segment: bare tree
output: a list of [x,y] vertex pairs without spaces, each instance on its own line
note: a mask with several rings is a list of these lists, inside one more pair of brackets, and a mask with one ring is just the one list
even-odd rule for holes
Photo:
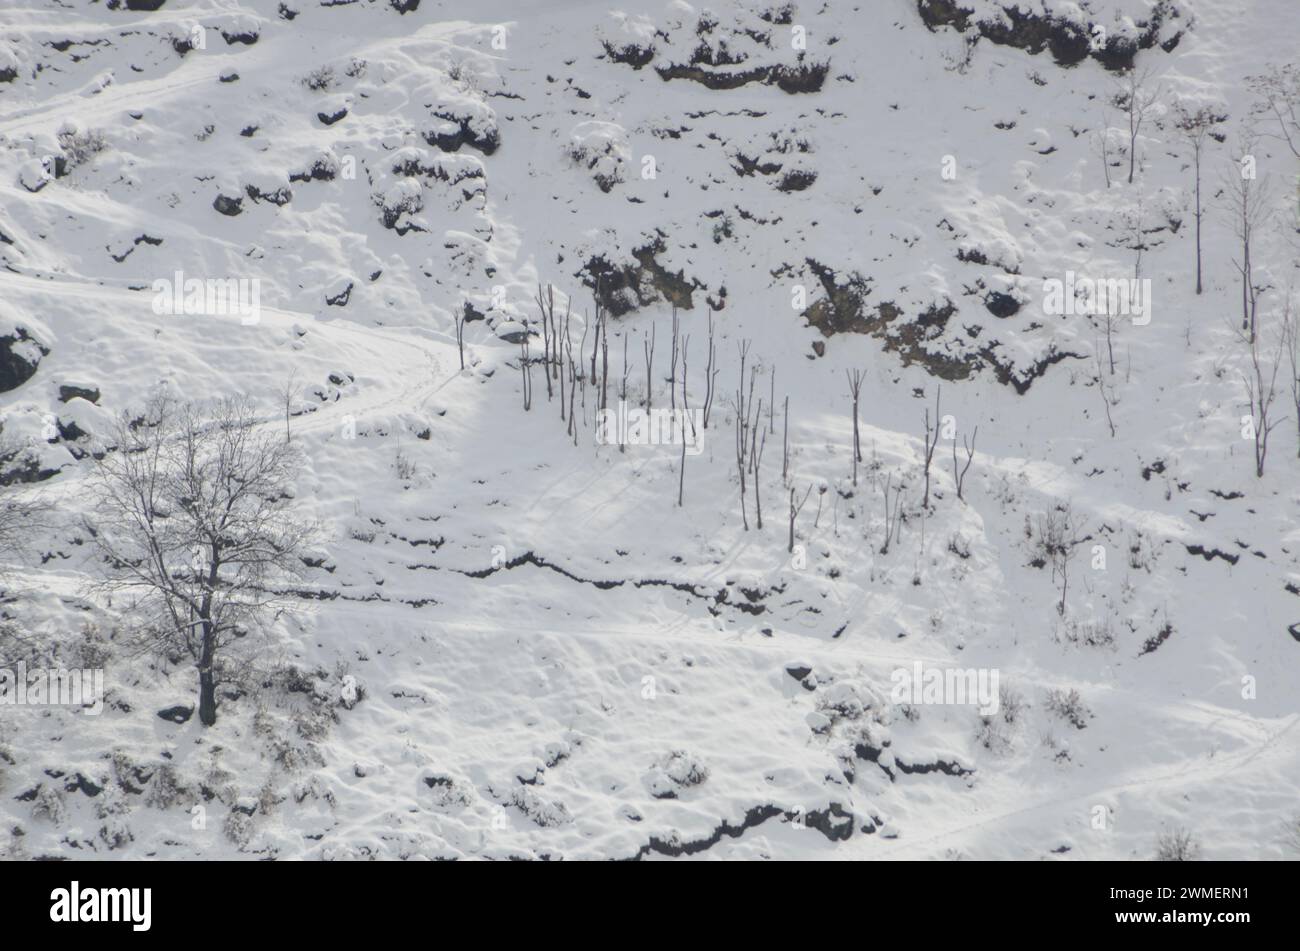
[[964,433],[961,440],[966,454],[966,464],[959,469],[958,465],[957,444],[956,436],[954,434],[952,447],[954,478],[958,500],[962,500],[964,480],[973,460],[975,449],[975,443],[978,432],[978,426],[976,426],[972,433],[968,444]]
[[1263,334],[1241,334],[1248,348],[1250,365],[1241,375],[1251,411],[1250,422],[1253,439],[1256,474],[1258,478],[1263,478],[1270,434],[1283,420],[1275,418],[1272,411],[1277,392],[1277,378],[1286,341],[1284,330],[1279,336],[1275,352],[1267,357],[1261,353],[1260,338]]
[[1265,289],[1255,284],[1252,255],[1253,243],[1257,230],[1265,226],[1271,215],[1269,190],[1267,179],[1256,180],[1253,164],[1253,138],[1248,132],[1243,138],[1243,153],[1226,174],[1223,190],[1225,195],[1225,208],[1239,246],[1240,256],[1232,261],[1241,278],[1242,330],[1249,331],[1250,341],[1255,338],[1259,294]]
[[[1143,254],[1148,248],[1148,237],[1145,226],[1145,202],[1140,198],[1121,208],[1108,227],[1118,232],[1118,237],[1107,242],[1109,246],[1134,252],[1134,280],[1140,277]],[[1114,342],[1116,333],[1124,317],[1123,313],[1125,300],[1104,290],[1104,285],[1099,284],[1094,297],[1090,322],[1104,331],[1108,356],[1109,373],[1114,376],[1116,365]],[[1128,303],[1135,303],[1134,298],[1127,298]]]
[[[591,322],[584,313],[583,332],[578,347],[578,355],[575,361],[574,371],[579,380],[585,380],[585,364],[579,365],[581,361],[590,327]],[[585,384],[582,391],[582,405],[585,410]],[[594,350],[593,348],[592,373],[594,376]]]
[[[748,355],[751,345],[751,340],[745,339],[738,344],[739,362],[739,382],[738,393],[743,397],[744,389],[744,385]],[[740,409],[743,415],[745,407],[743,400],[740,405]]]
[[1283,342],[1289,365],[1289,386],[1297,427],[1297,456],[1300,457],[1300,324],[1297,320],[1293,302],[1293,292],[1289,288],[1284,305],[1283,322],[1282,326]]
[[[559,333],[560,325],[553,302],[553,287],[548,283],[548,297],[550,301],[547,318],[551,325],[550,335],[551,341],[551,358],[548,372],[556,379],[562,378],[562,357],[559,351]],[[571,304],[571,298],[566,298],[566,322],[568,309]]]
[[935,418],[932,428],[928,407],[925,413],[924,470],[924,493],[922,507],[928,510],[929,504],[931,463],[936,449],[940,434],[940,406],[941,386],[937,386],[936,391]]
[[565,332],[565,352],[567,356],[569,388],[568,423],[568,434],[572,437],[575,447],[578,442],[575,412],[575,401],[577,393],[579,369],[574,354],[569,328],[569,319],[566,311]]
[[[679,418],[681,443],[681,453],[679,473],[679,486],[678,507],[683,507],[684,489],[684,477],[687,452],[687,446],[686,429],[689,412],[687,397],[688,368],[687,363],[689,343],[689,334],[683,339],[682,352],[682,378],[681,382],[682,400],[682,411]],[[693,421],[691,421],[693,438],[698,438],[694,431]]]
[[788,520],[789,526],[787,553],[793,553],[795,538],[795,525],[797,517],[808,499],[813,487],[810,482],[801,500],[796,504],[796,491],[792,486],[789,491],[789,516]]
[[903,488],[901,482],[894,490],[894,500],[891,508],[890,493],[892,474],[887,474],[883,483],[882,492],[884,508],[885,527],[884,540],[880,551],[880,555],[887,555],[893,541],[901,537],[901,524],[903,512],[902,498]]
[[[1105,413],[1112,439],[1116,436],[1116,431],[1111,410],[1116,403],[1113,380],[1108,383],[1104,374],[1101,360],[1100,341],[1095,342],[1094,352],[1097,370],[1096,380],[1099,392],[1103,399]],[[1113,362],[1110,372],[1113,378]]]
[[543,368],[545,372],[548,402],[552,401],[553,393],[551,372],[553,361],[552,349],[553,345],[558,346],[558,339],[554,338],[553,332],[554,326],[554,301],[553,286],[548,283],[544,297],[542,289],[539,283],[536,300],[538,304],[540,312],[544,346]]
[[285,443],[291,442],[290,424],[293,404],[299,395],[300,389],[296,382],[297,369],[291,371],[285,383],[278,394],[283,407],[285,427]]
[[292,486],[302,458],[296,449],[260,429],[251,404],[245,399],[226,399],[205,413],[192,404],[181,405],[164,396],[151,400],[141,422],[124,413],[112,434],[113,448],[97,459],[95,516],[86,526],[100,555],[110,589],[127,592],[145,616],[146,642],[160,649],[189,654],[199,675],[199,719],[207,727],[216,722],[216,686],[228,679],[227,651],[250,642],[245,635],[263,624],[278,594],[269,587],[279,579],[297,577],[303,569],[302,552],[314,535],[314,527],[291,516]]
[[[749,462],[750,470],[756,474],[755,463],[759,427],[761,423],[761,397],[757,405],[757,413],[753,418],[753,424],[750,428],[749,435],[750,441]],[[750,372],[750,381],[747,405],[747,413],[755,406],[754,391],[759,371],[759,366],[753,366]]]
[[1068,586],[1068,570],[1078,545],[1087,539],[1078,536],[1078,529],[1071,505],[1067,502],[1038,517],[1037,526],[1037,540],[1039,556],[1051,565],[1053,581],[1060,583],[1060,599],[1057,605],[1058,615],[1064,616]]
[[775,396],[775,390],[776,368],[774,363],[770,370],[770,385],[769,408],[769,433],[775,436],[774,418]]
[[600,281],[598,277],[596,288],[594,292],[594,304],[595,314],[593,325],[595,331],[590,362],[590,379],[594,387],[597,379],[597,366],[596,362],[598,349],[600,344],[601,335],[605,328],[605,319],[600,290]]
[[[594,332],[590,361],[590,369],[587,379],[594,388],[597,384],[599,378],[597,370],[597,358],[599,351],[602,328],[602,316],[598,303],[595,317],[591,324]],[[584,330],[584,341],[585,339],[585,328]]]
[[653,400],[653,377],[652,372],[655,343],[655,327],[652,323],[650,334],[647,338],[643,333],[643,348],[646,371],[646,385],[645,408],[647,414],[651,411]]
[[[745,386],[745,372],[750,345],[750,340],[744,340],[738,345],[739,355],[739,377],[734,405],[735,423],[736,460],[740,482],[740,495],[743,525],[747,532],[748,526],[745,504],[750,438],[749,416],[751,411],[750,404],[746,399]],[[753,376],[750,380],[752,389]]]
[[747,513],[745,504],[747,481],[746,482],[747,468],[748,432],[749,426],[744,409],[744,396],[743,387],[738,389],[734,406],[735,420],[734,431],[736,464],[739,479],[740,501],[744,530],[748,531]]
[[464,347],[464,327],[466,314],[463,308],[455,313],[455,328],[459,354],[460,368],[463,372],[465,368]]
[[1109,123],[1109,111],[1103,109],[1096,137],[1099,152],[1102,162],[1107,190],[1112,186],[1110,171],[1110,136],[1112,130]]
[[1255,114],[1269,116],[1276,122],[1277,132],[1264,133],[1284,141],[1294,156],[1300,159],[1300,66],[1291,63],[1281,66],[1270,66],[1266,72],[1248,79],[1248,85],[1259,99],[1254,109]]
[[673,304],[671,322],[672,330],[672,336],[671,359],[669,383],[671,406],[675,411],[676,407],[675,389],[679,348],[679,320],[676,305]]
[[1196,265],[1196,292],[1199,296],[1203,292],[1202,271],[1202,248],[1201,239],[1203,212],[1201,188],[1202,176],[1202,161],[1205,143],[1214,126],[1225,121],[1227,116],[1208,106],[1193,109],[1180,105],[1176,109],[1175,126],[1191,147],[1194,173],[1194,213],[1196,225],[1195,237]]
[[532,403],[532,360],[530,354],[530,336],[525,328],[520,344],[520,364],[522,380],[522,387],[523,407],[525,411],[530,411]]
[[566,303],[566,309],[562,324],[564,337],[563,344],[558,337],[558,326],[554,344],[556,365],[559,388],[559,400],[561,421],[566,421],[566,407],[565,386],[567,373],[565,363],[566,355],[571,353],[570,330],[570,303]]
[[1134,253],[1134,279],[1140,278],[1143,255],[1148,249],[1146,222],[1146,208],[1144,200],[1140,196],[1127,213],[1125,217],[1125,222],[1127,233],[1125,245]]
[[851,371],[846,370],[846,377],[850,391],[852,411],[852,484],[856,488],[858,480],[858,465],[862,459],[860,446],[859,413],[860,390],[866,373],[856,369]]
[[1127,122],[1129,143],[1128,150],[1129,165],[1128,184],[1133,183],[1137,162],[1138,140],[1142,126],[1160,97],[1161,89],[1159,85],[1151,86],[1151,70],[1145,69],[1139,71],[1134,67],[1127,70],[1119,80],[1120,87],[1114,98],[1114,105],[1124,113]]
[[[623,368],[618,395],[619,400],[621,405],[625,405],[627,397],[628,389],[629,366],[627,350],[628,338],[627,334],[623,334]],[[623,439],[619,439],[619,448],[621,453],[626,451],[626,441]]]
[[754,483],[754,489],[757,529],[762,531],[761,485],[760,468],[761,460],[765,447],[767,432],[763,430],[761,417],[762,403],[761,396],[758,402],[753,424],[752,443],[752,452]]
[[788,430],[789,422],[789,398],[787,395],[784,400],[783,417],[783,449],[782,480],[784,485],[788,482],[789,462],[789,434]]
[[705,380],[706,389],[702,412],[702,428],[707,429],[711,413],[712,405],[716,389],[716,376],[719,371],[716,365],[716,354],[714,338],[713,309],[709,307],[708,326],[709,336]]
[[602,364],[599,409],[604,410],[608,408],[607,393],[609,378],[608,337],[608,328],[603,317],[602,324],[601,356]]

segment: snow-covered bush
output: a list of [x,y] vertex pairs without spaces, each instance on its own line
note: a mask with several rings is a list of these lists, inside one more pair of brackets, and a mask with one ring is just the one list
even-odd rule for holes
[[394,184],[376,200],[381,208],[383,227],[403,232],[413,226],[409,217],[421,211],[424,206],[422,186],[417,178],[404,178]]
[[616,185],[625,181],[625,169],[631,158],[631,150],[627,144],[624,130],[615,123],[588,121],[575,126],[565,153],[573,163],[588,172],[602,192],[609,193]]
[[107,141],[100,130],[79,128],[75,123],[64,123],[58,134],[58,140],[62,150],[63,166],[57,174],[66,174],[78,167],[85,164],[107,148]]
[[1200,857],[1201,849],[1200,843],[1189,830],[1180,826],[1160,833],[1156,841],[1155,858],[1159,861],[1193,861]]
[[1048,691],[1045,704],[1045,710],[1050,714],[1066,721],[1077,729],[1084,729],[1092,713],[1082,699],[1077,689],[1066,690],[1054,688]]
[[652,796],[662,799],[675,798],[680,791],[703,784],[709,778],[709,770],[699,759],[685,751],[678,750],[669,753],[655,763],[646,778],[646,782]]

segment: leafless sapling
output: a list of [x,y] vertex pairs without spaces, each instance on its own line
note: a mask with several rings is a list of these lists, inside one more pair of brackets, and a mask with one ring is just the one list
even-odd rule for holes
[[1296,158],[1300,158],[1300,64],[1287,64],[1280,66],[1270,66],[1265,73],[1248,78],[1248,85],[1258,98],[1254,110],[1255,114],[1269,117],[1276,122],[1277,131],[1263,133],[1283,141]]
[[1284,420],[1275,417],[1273,410],[1277,389],[1277,376],[1282,359],[1282,351],[1285,345],[1285,334],[1280,334],[1275,352],[1270,356],[1261,355],[1261,333],[1250,335],[1243,331],[1241,335],[1248,349],[1250,362],[1242,377],[1251,412],[1250,417],[1242,422],[1250,427],[1248,435],[1253,437],[1256,478],[1263,478],[1271,431]]
[[594,332],[590,362],[590,379],[593,389],[597,384],[598,378],[597,369],[597,359],[600,348],[601,338],[605,328],[604,311],[598,294],[595,300],[595,314],[592,324]]
[[1112,185],[1110,170],[1111,166],[1110,159],[1110,150],[1109,146],[1111,130],[1108,110],[1103,110],[1101,116],[1096,137],[1098,148],[1103,165],[1104,176],[1107,189]]
[[[629,367],[627,349],[628,339],[627,334],[623,334],[623,370],[620,382],[618,396],[620,404],[620,408],[626,404],[628,388]],[[620,438],[619,443],[619,448],[621,453],[626,451],[625,439]]]
[[466,315],[463,307],[457,310],[454,317],[461,372],[465,370],[464,343],[464,327]]
[[566,372],[565,360],[567,351],[571,351],[570,334],[570,305],[566,302],[566,309],[562,325],[564,336],[562,343],[558,335],[559,326],[555,335],[555,358],[558,381],[560,413],[562,421],[566,421],[566,398],[565,394]]
[[1175,127],[1191,147],[1194,178],[1194,199],[1196,274],[1196,292],[1199,296],[1203,292],[1202,269],[1202,243],[1201,239],[1203,214],[1202,195],[1202,165],[1205,143],[1215,125],[1226,120],[1226,115],[1209,106],[1193,108],[1180,105],[1176,110]]
[[648,337],[643,334],[643,348],[646,371],[646,385],[645,408],[647,415],[651,412],[653,401],[653,377],[652,372],[655,343],[655,327],[653,323]]
[[860,390],[865,377],[865,372],[855,369],[851,371],[845,370],[851,398],[852,428],[852,483],[855,488],[858,483],[858,465],[862,459],[860,447],[859,412]]
[[676,410],[676,386],[679,345],[679,319],[675,303],[672,308],[672,315],[671,319],[672,335],[671,358],[669,384],[671,408]]
[[[757,413],[753,418],[753,422],[750,428],[750,452],[749,456],[751,472],[753,471],[755,462],[755,451],[757,444],[758,433],[761,426],[761,398],[758,403]],[[750,382],[747,406],[747,413],[755,406],[754,391],[759,370],[759,366],[753,366],[750,372]]]
[[[747,339],[738,344],[739,358],[739,387],[738,392],[743,398],[747,359],[751,344],[751,342]],[[742,416],[745,410],[745,405],[742,398],[739,408]]]
[[574,354],[566,315],[565,338],[565,351],[567,356],[569,389],[568,420],[568,434],[572,437],[574,445],[578,445],[577,427],[575,409],[575,401],[578,389],[578,381],[579,369]]
[[553,362],[552,347],[553,343],[554,299],[553,294],[553,286],[548,284],[544,295],[539,283],[536,299],[540,313],[544,347],[543,368],[546,381],[548,403],[553,399],[553,387],[551,374]]
[[769,432],[775,436],[774,419],[775,395],[775,390],[776,368],[774,363],[770,370],[769,420]]
[[1257,326],[1258,300],[1263,288],[1256,286],[1252,253],[1255,236],[1258,230],[1266,225],[1271,215],[1270,197],[1267,179],[1256,179],[1253,151],[1253,139],[1249,131],[1243,138],[1243,152],[1238,161],[1229,166],[1224,180],[1225,207],[1239,250],[1239,256],[1232,261],[1241,279],[1242,331],[1248,331],[1249,340],[1255,340]]
[[[689,343],[689,334],[683,341],[682,350],[682,377],[681,381],[682,401],[682,410],[679,416],[679,420],[681,444],[681,453],[679,471],[679,486],[678,507],[683,507],[684,491],[684,477],[687,453],[687,422],[690,414],[687,398],[687,390],[688,372],[687,363]],[[692,438],[698,438],[694,431],[693,421],[691,421],[692,433]]]
[[1068,586],[1068,570],[1078,545],[1087,539],[1078,536],[1078,527],[1071,507],[1068,502],[1038,517],[1038,542],[1040,557],[1050,563],[1054,582],[1059,581],[1061,588],[1060,600],[1057,605],[1058,615],[1064,616]]
[[883,496],[885,528],[883,545],[880,550],[880,555],[887,555],[893,542],[901,537],[901,526],[903,514],[902,495],[904,487],[901,483],[894,489],[894,500],[891,508],[890,494],[892,474],[887,474],[883,484]]
[[605,410],[608,408],[607,393],[609,378],[608,335],[607,326],[602,329],[602,343],[601,347],[602,359],[602,370],[599,408]]
[[796,520],[802,508],[806,502],[812,490],[812,482],[808,486],[801,500],[796,504],[796,491],[794,487],[789,488],[789,507],[788,540],[787,553],[793,553],[795,538],[795,528]]
[[716,365],[716,352],[714,339],[713,310],[710,306],[708,316],[708,347],[705,378],[705,395],[702,410],[702,428],[707,429],[709,422],[713,400],[716,390],[716,376],[719,371]]
[[964,480],[973,460],[978,430],[977,425],[972,432],[968,443],[965,434],[962,435],[962,441],[966,456],[965,464],[959,470],[958,465],[957,442],[954,434],[952,446],[954,478],[958,500],[963,500],[963,492]]
[[530,352],[529,333],[525,330],[520,342],[520,362],[522,381],[523,409],[528,412],[531,408],[532,400],[532,363]]
[[789,462],[789,435],[788,431],[789,419],[789,395],[784,398],[783,419],[783,453],[782,478],[783,484],[788,484]]
[[936,387],[935,419],[932,426],[928,407],[925,412],[924,472],[924,493],[922,507],[928,509],[929,505],[931,463],[936,449],[941,429],[940,403],[941,387]]
[[748,525],[745,501],[748,483],[748,472],[752,465],[750,457],[752,404],[746,402],[742,375],[742,385],[738,387],[734,406],[735,418],[735,447],[737,468],[740,482],[740,494],[743,528],[748,532]]
[[1096,381],[1099,393],[1102,397],[1107,421],[1112,438],[1116,436],[1116,431],[1111,410],[1115,404],[1113,380],[1108,382],[1103,371],[1100,352],[1101,348],[1099,339],[1094,348],[1097,371]]
[[744,530],[748,532],[748,524],[745,500],[746,494],[746,478],[747,470],[746,461],[748,441],[748,424],[741,408],[744,404],[743,389],[738,389],[734,406],[735,423],[734,428],[734,446],[739,484],[740,505]]
[[762,401],[760,396],[758,401],[752,429],[752,450],[756,520],[757,529],[761,531],[763,526],[761,502],[761,479],[760,468],[762,456],[765,448],[767,433],[763,431],[761,415]]
[[290,422],[294,403],[300,392],[300,388],[296,382],[297,372],[295,368],[290,373],[285,383],[279,392],[280,400],[283,408],[285,428],[285,443],[291,442]]
[[1289,388],[1294,409],[1297,428],[1297,456],[1300,457],[1300,323],[1297,318],[1293,301],[1293,292],[1288,289],[1284,307],[1282,330],[1284,345],[1289,365]]
[[1132,185],[1137,165],[1138,141],[1142,126],[1160,98],[1161,86],[1151,86],[1151,71],[1147,69],[1139,70],[1132,66],[1119,78],[1120,87],[1114,98],[1114,103],[1124,114],[1127,120],[1129,144],[1128,151],[1129,164],[1128,183]]

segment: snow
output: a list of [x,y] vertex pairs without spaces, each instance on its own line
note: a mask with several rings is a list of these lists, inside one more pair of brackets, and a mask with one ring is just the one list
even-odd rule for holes
[[[27,558],[5,554],[5,610],[26,658],[107,668],[105,712],[0,706],[0,853],[18,856],[400,858],[1149,858],[1162,828],[1187,827],[1210,858],[1280,858],[1300,776],[1300,640],[1287,629],[1300,620],[1295,419],[1275,430],[1265,477],[1255,479],[1233,320],[1240,308],[1231,231],[1215,196],[1251,98],[1242,78],[1295,57],[1300,29],[1287,0],[1242,4],[1180,0],[1160,37],[1183,31],[1177,47],[1139,52],[1166,95],[1224,104],[1226,141],[1206,143],[1205,294],[1194,295],[1190,150],[1164,118],[1144,127],[1138,180],[1105,182],[1095,134],[1116,78],[1091,58],[1072,67],[985,40],[924,26],[914,2],[795,4],[788,24],[770,3],[424,2],[403,15],[386,2],[326,3],[241,0],[138,13],[91,4],[7,11],[0,63],[0,164],[0,338],[21,328],[47,349],[30,381],[0,395],[3,440],[56,475],[3,490],[53,504]],[[290,373],[300,388],[291,436],[305,450],[294,503],[326,533],[299,591],[246,647],[259,672],[242,696],[223,698],[215,727],[159,718],[158,710],[195,704],[194,668],[128,648],[129,606],[105,594],[86,533],[93,459],[111,419],[161,387],[195,400],[250,393],[278,433]],[[537,324],[537,286],[551,281],[591,359],[591,260],[642,269],[648,247],[660,273],[683,279],[692,407],[702,401],[709,302],[716,313],[719,390],[701,454],[686,458],[685,507],[677,508],[679,448],[594,446],[589,386],[576,447],[537,367],[531,413],[522,410],[517,334]],[[1099,332],[1086,317],[1045,313],[1043,281],[1066,273],[1131,278],[1134,254],[1123,243],[1139,196],[1150,238],[1140,272],[1154,284],[1152,323],[1118,327],[1112,438],[1097,385]],[[763,530],[741,528],[731,419],[740,341],[749,339],[765,413],[772,366],[778,407],[762,466]],[[609,318],[611,391],[629,354],[629,403],[645,395],[642,336],[656,329],[654,406],[666,405],[671,328],[667,281],[644,278],[631,313]],[[1025,708],[984,720],[974,705],[892,704],[890,673],[916,665],[997,671]],[[155,314],[153,280],[186,277],[259,280],[260,317]],[[1031,565],[1038,517],[1068,503],[1089,537],[1072,563],[1064,618],[1051,567]],[[976,457],[958,501],[948,436],[935,453],[931,512],[922,514],[923,417],[938,395],[960,441],[979,427]],[[819,90],[790,92],[761,77],[720,89],[657,69],[688,64],[703,45],[725,75],[829,64]],[[868,333],[821,334],[791,303],[798,286],[813,306],[851,288],[871,321],[887,301],[903,314]],[[1155,5],[1148,0],[1053,1],[1025,6],[1132,35]],[[1296,269],[1294,235],[1280,227],[1259,239],[1269,321]],[[791,487],[815,486],[796,523],[805,568],[786,551],[788,491],[780,477],[784,397],[790,397]],[[1299,168],[1282,142],[1258,139],[1258,163],[1287,196]],[[851,486],[848,369],[864,369],[858,487]],[[902,537],[883,555],[885,477],[905,486]],[[105,144],[58,178],[42,161],[96,131]],[[1081,729],[1062,716],[1048,693],[1076,690],[1092,715]],[[613,61],[605,46],[654,46],[645,65]],[[1005,18],[1004,3],[962,0],[976,21]],[[914,339],[904,328],[951,303],[955,312]],[[1021,305],[1005,318],[985,306],[993,290]],[[99,400],[60,399],[60,385],[99,389]],[[49,441],[51,417],[88,435]],[[244,199],[233,217],[213,210],[218,193]],[[454,323],[466,306],[465,363],[462,373]],[[198,24],[206,48],[174,48]]]

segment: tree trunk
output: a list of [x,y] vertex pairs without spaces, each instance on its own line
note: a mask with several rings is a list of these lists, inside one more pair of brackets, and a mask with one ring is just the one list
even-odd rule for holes
[[789,515],[789,529],[787,553],[793,553],[795,520],[797,516],[797,511],[794,504],[795,491],[793,487],[790,490]]
[[215,689],[213,674],[210,668],[204,669],[200,668],[200,689],[199,712],[200,722],[205,726],[213,726],[216,721],[216,712]]
[[1201,221],[1202,215],[1201,202],[1200,162],[1198,154],[1196,163],[1196,292],[1199,296],[1203,291],[1202,281],[1201,229]]
[[215,644],[211,623],[203,621],[203,642],[200,660],[198,667],[200,684],[199,711],[200,722],[206,727],[214,725],[216,721],[215,681],[212,667]]

